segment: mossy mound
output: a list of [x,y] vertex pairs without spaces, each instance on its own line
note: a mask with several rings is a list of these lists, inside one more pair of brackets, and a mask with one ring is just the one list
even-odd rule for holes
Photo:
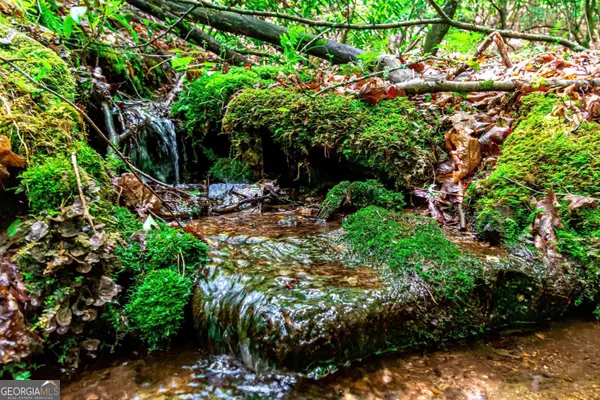
[[381,183],[375,180],[369,180],[365,182],[358,181],[354,182],[345,181],[341,182],[332,188],[328,193],[320,208],[318,216],[319,219],[328,219],[335,213],[343,210],[348,211],[355,211],[370,205],[374,205],[397,211],[401,210],[405,204],[403,194],[394,192],[386,189]]
[[[377,106],[372,107],[357,99],[330,93],[316,97],[286,88],[268,89],[247,89],[235,96],[229,104],[223,122],[223,131],[230,136],[233,154],[256,169],[261,171],[266,153],[265,146],[272,141],[285,154],[289,166],[299,174],[308,167],[312,156],[319,155],[334,159],[338,158],[368,169],[383,179],[391,179],[398,185],[409,185],[429,179],[432,175],[432,169],[436,162],[437,150],[443,146],[443,135],[432,129],[414,104],[405,98],[379,102]],[[271,148],[270,152],[279,150]]]
[[536,213],[535,204],[546,192],[555,191],[561,204],[559,212],[564,229],[556,228],[560,252],[572,257],[582,265],[589,267],[595,273],[600,267],[600,260],[597,255],[600,236],[600,211],[596,208],[583,208],[568,212],[568,201],[563,199],[564,194],[598,197],[600,193],[600,124],[593,122],[584,122],[575,129],[562,117],[549,115],[559,100],[556,96],[544,94],[533,94],[524,97],[521,108],[521,119],[517,127],[504,144],[502,154],[494,171],[471,192],[476,196],[475,215],[479,232],[498,234],[508,244],[514,243],[526,234]]
[[[63,101],[47,92],[38,89],[24,77],[7,64],[0,64],[0,72],[3,78],[0,82],[0,134],[10,138],[15,152],[22,155],[31,163],[38,155],[52,155],[67,152],[74,141],[84,139],[81,129],[82,122],[75,110]],[[28,36],[22,34],[8,26],[0,24],[0,37],[10,38],[11,44],[0,46],[0,56],[10,59],[18,59],[14,63],[33,78],[72,101],[75,99],[75,81],[66,63],[54,52]]]
[[484,279],[483,262],[447,239],[441,231],[438,223],[433,219],[401,214],[378,207],[370,206],[350,216],[343,224],[346,237],[353,249],[366,256],[372,257],[380,263],[384,263],[394,272],[400,274],[416,273],[421,279],[433,288],[433,292],[452,300],[465,300],[464,296],[468,296],[473,289],[477,279]]
[[180,329],[184,316],[184,309],[189,302],[193,287],[192,277],[180,275],[175,269],[163,269],[150,272],[130,294],[130,300],[125,307],[125,311],[131,323],[130,329],[139,331],[141,337],[149,346],[151,350],[158,349]]
[[293,70],[270,66],[261,66],[248,69],[241,67],[232,67],[227,73],[217,72],[203,75],[190,83],[189,88],[180,93],[178,101],[173,106],[172,110],[174,115],[180,115],[184,120],[189,134],[201,137],[211,129],[215,129],[221,121],[230,97],[240,90],[258,86],[265,87],[274,83],[278,76],[284,77],[289,73],[293,73]]

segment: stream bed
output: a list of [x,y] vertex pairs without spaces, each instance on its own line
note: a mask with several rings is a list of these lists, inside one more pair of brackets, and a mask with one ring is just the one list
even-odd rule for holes
[[592,399],[600,397],[600,324],[592,321],[573,320],[547,325],[534,332],[516,333],[487,340],[479,340],[466,344],[459,344],[431,351],[380,356],[357,362],[321,380],[314,380],[297,375],[272,373],[256,374],[246,369],[240,361],[230,356],[209,356],[192,344],[173,346],[169,352],[158,352],[141,359],[118,360],[108,367],[83,373],[76,380],[64,385],[61,396],[65,400],[90,399],[214,399],[262,398],[269,399],[501,399]]

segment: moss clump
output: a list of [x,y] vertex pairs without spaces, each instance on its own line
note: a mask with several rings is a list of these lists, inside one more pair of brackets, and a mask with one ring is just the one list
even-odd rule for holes
[[[78,188],[73,165],[70,156],[60,154],[54,157],[37,157],[38,163],[31,166],[20,175],[21,181],[21,187],[19,191],[25,192],[29,200],[31,212],[37,213],[46,210],[51,211],[71,203],[78,195]],[[109,181],[109,171],[102,157],[83,142],[76,142],[72,148],[77,153],[77,160],[82,186],[87,189],[92,184],[102,184],[107,185]]]
[[[3,77],[0,81],[0,134],[10,137],[15,152],[22,155],[31,163],[33,155],[42,153],[52,155],[68,151],[74,140],[84,139],[80,129],[81,119],[73,109],[61,100],[47,92],[39,90],[23,76],[6,64],[0,64],[0,73]],[[10,46],[0,46],[0,56],[10,59],[25,59],[15,63],[36,80],[64,96],[72,102],[75,98],[75,82],[65,62],[54,52],[33,39],[18,32],[0,23],[0,37],[12,37]]]
[[209,261],[207,257],[208,246],[189,233],[162,225],[160,229],[153,231],[146,236],[145,250],[143,256],[145,266],[144,268],[148,270],[172,267],[176,267],[181,264],[181,268],[185,268],[192,271]]
[[227,73],[217,72],[210,75],[206,74],[197,79],[190,84],[189,89],[181,93],[178,100],[172,108],[173,114],[179,114],[186,122],[186,127],[190,135],[200,133],[207,133],[210,129],[214,129],[221,120],[230,97],[240,90],[258,86],[267,86],[274,83],[277,76],[286,73],[293,73],[294,71],[271,66],[253,67],[249,70],[242,67],[233,67]]
[[193,284],[189,277],[183,277],[170,268],[150,272],[133,291],[130,296],[130,300],[125,308],[127,317],[132,322],[132,328],[139,331],[141,337],[149,346],[152,350],[160,348],[170,336],[178,332],[184,317],[184,310],[189,301]]
[[339,183],[330,190],[320,208],[318,218],[323,219],[328,219],[335,213],[343,209],[350,210],[357,210],[368,206],[373,205],[400,212],[405,204],[403,194],[388,190],[379,182],[375,180],[369,180],[365,182],[358,181],[354,182],[344,181]]
[[343,224],[346,239],[353,249],[366,256],[370,256],[379,262],[384,263],[396,274],[416,273],[438,293],[451,300],[461,299],[473,290],[477,278],[482,276],[483,265],[480,260],[461,249],[445,237],[436,222],[432,219],[398,213],[374,206],[369,206],[350,216]]
[[253,170],[249,166],[238,160],[226,158],[219,158],[210,169],[209,172],[213,179],[220,182],[229,183],[250,183],[255,181],[255,175]]
[[[480,232],[496,232],[508,243],[514,243],[531,224],[535,211],[535,202],[531,199],[543,196],[538,192],[547,192],[553,190],[558,193],[570,193],[587,196],[597,196],[600,190],[600,125],[596,123],[583,123],[575,131],[564,118],[548,115],[558,100],[555,96],[537,94],[524,97],[521,110],[523,117],[515,130],[508,138],[503,147],[503,152],[495,169],[487,179],[479,184],[473,191],[477,199],[475,206],[477,223],[477,227]],[[558,234],[565,240],[562,246],[574,255],[575,242],[566,238],[571,234],[577,236],[588,235],[596,230],[595,220],[587,211],[579,216],[570,216],[563,206],[561,216],[565,225],[565,232]]]
[[304,164],[311,154],[324,154],[329,157],[338,156],[390,178],[400,185],[416,180],[420,181],[430,178],[438,149],[443,143],[443,137],[428,126],[414,104],[403,98],[379,102],[377,106],[372,107],[355,98],[328,94],[314,98],[308,95],[287,88],[251,89],[243,91],[232,99],[223,121],[223,131],[230,135],[234,155],[257,169],[263,164],[263,141],[272,141],[282,149],[291,165]]

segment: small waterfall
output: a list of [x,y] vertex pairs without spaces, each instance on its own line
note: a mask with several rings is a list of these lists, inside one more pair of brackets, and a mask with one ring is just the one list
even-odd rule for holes
[[175,126],[173,122],[167,117],[168,113],[163,104],[147,102],[129,102],[124,104],[121,115],[124,134],[131,134],[127,147],[127,152],[136,167],[162,181],[176,184],[180,183],[179,156]]

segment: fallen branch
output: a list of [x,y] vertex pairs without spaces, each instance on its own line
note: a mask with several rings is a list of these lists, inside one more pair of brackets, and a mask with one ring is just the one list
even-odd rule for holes
[[[492,92],[496,91],[509,92],[515,91],[522,87],[531,86],[529,82],[524,82],[516,80],[490,81],[476,81],[466,82],[442,80],[428,81],[421,79],[420,80],[397,84],[395,85],[396,89],[400,89],[404,90],[406,94],[420,94],[442,92]],[[537,88],[538,91],[546,91],[552,89],[565,88],[573,85],[580,89],[584,89],[592,87],[600,87],[600,78],[594,79],[580,80],[546,79],[544,83]]]
[[576,51],[582,51],[586,50],[584,47],[577,43],[561,37],[541,34],[531,34],[502,29],[500,30],[470,23],[460,22],[450,18],[434,0],[428,0],[429,2],[444,22],[443,23],[454,27],[460,29],[488,34],[498,32],[502,37],[520,39],[531,41],[543,42],[562,45]]
[[531,34],[503,29],[499,30],[484,26],[468,23],[460,22],[448,17],[441,8],[434,0],[429,1],[441,18],[422,19],[380,24],[352,24],[314,20],[307,18],[276,12],[266,11],[250,10],[214,4],[203,0],[177,0],[176,2],[182,4],[194,5],[200,8],[210,9],[223,12],[228,12],[243,15],[276,18],[297,22],[307,26],[318,27],[326,27],[336,29],[363,30],[380,30],[422,25],[437,24],[446,24],[463,30],[479,32],[486,34],[497,32],[504,37],[533,41],[560,44],[573,50],[578,51],[582,51],[586,49],[577,43],[561,37],[539,34]]

